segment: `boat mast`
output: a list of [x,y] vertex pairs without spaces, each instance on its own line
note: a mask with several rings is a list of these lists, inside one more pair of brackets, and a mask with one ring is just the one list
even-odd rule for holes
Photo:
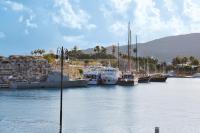
[[128,70],[129,72],[131,68],[130,65],[131,65],[130,62],[130,49],[131,37],[130,39],[131,35],[130,25],[130,21],[129,20],[128,27]]
[[119,42],[118,44],[118,70],[119,68]]
[[136,70],[138,73],[138,52],[137,39],[137,34],[136,37],[136,52],[135,50],[136,54]]
[[147,73],[149,76],[149,68],[148,57],[147,60]]
[[131,73],[131,51],[132,45],[131,47],[132,43],[131,34],[131,28],[130,30],[130,38],[129,51],[129,61],[130,59],[129,64],[129,70]]

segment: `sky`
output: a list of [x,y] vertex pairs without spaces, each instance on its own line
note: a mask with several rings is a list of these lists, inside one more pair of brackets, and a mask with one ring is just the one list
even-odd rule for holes
[[196,33],[200,32],[200,0],[0,0],[0,55],[6,56],[16,54],[29,54],[32,50],[40,48],[44,49],[47,51],[56,51],[57,47],[63,46],[66,48],[71,49],[76,45],[78,48],[83,49],[94,47],[97,45],[107,46],[115,44],[119,42],[121,46],[127,43],[127,30],[129,20],[131,24],[133,43],[135,35],[138,35],[138,42],[145,42],[164,37],[182,34]]

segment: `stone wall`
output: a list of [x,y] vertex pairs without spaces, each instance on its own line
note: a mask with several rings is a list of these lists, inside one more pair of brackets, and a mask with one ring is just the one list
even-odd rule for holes
[[42,81],[46,81],[49,71],[50,73],[51,68],[47,60],[41,58],[37,58],[32,56],[11,56],[7,58],[3,57],[0,58],[0,82],[7,83],[11,81],[28,82]]

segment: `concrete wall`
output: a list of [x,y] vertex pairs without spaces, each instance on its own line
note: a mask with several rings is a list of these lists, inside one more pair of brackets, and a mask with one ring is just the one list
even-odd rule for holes
[[[23,89],[34,88],[38,89],[36,88],[60,88],[60,82],[37,82],[33,83],[14,83],[10,84],[10,88]],[[79,87],[87,87],[87,83],[88,84],[86,80],[77,80],[75,81],[64,81],[63,84],[63,88]]]

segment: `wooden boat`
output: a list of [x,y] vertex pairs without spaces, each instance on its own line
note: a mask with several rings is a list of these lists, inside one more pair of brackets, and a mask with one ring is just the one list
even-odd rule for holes
[[168,78],[167,75],[158,74],[156,75],[152,75],[150,81],[151,82],[166,82],[167,78]]
[[131,73],[125,73],[121,75],[123,76],[122,77],[118,79],[118,85],[127,86],[133,86],[137,84],[138,84],[138,79],[139,78],[135,77],[136,76]]
[[151,76],[145,75],[143,76],[142,76],[138,78],[138,83],[149,83],[151,79]]
[[121,74],[123,75],[119,78],[117,83],[120,85],[127,86],[133,86],[137,84],[138,84],[138,78],[130,71],[132,71],[131,68],[131,43],[132,45],[131,40],[131,34],[130,23],[129,21],[128,28],[128,50],[127,48],[128,54],[128,67],[127,69],[128,71],[124,73]]

